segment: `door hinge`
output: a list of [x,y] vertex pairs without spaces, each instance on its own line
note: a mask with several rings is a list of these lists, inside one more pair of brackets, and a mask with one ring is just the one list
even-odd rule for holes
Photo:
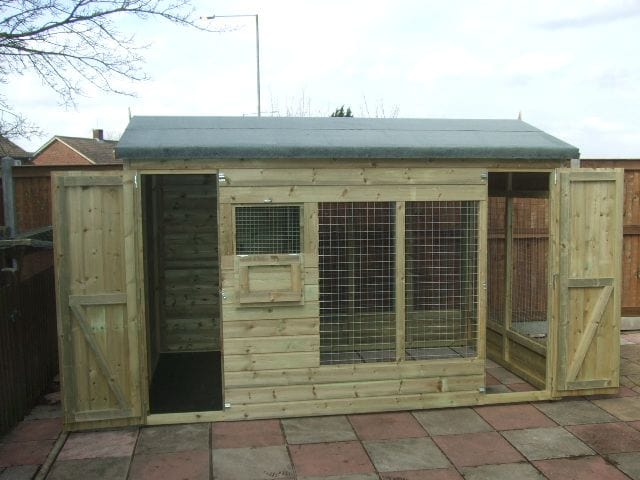
[[557,183],[557,177],[558,173],[557,170],[554,170],[554,185],[558,184]]
[[138,186],[138,177],[137,179],[138,175],[136,173],[133,178],[134,182],[134,186],[137,190]]

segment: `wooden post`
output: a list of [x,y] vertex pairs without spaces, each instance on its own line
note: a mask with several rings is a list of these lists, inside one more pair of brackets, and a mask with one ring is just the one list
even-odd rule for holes
[[17,234],[17,225],[15,203],[15,193],[13,175],[13,167],[20,164],[20,162],[10,157],[4,157],[1,161],[3,200],[5,225],[7,232],[7,237],[12,238]]

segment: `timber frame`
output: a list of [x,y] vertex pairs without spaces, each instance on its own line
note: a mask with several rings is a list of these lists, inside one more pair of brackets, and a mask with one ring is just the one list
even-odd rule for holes
[[[139,424],[155,425],[176,423],[337,414],[495,404],[556,399],[564,396],[616,393],[618,384],[622,180],[622,170],[573,171],[568,158],[375,158],[304,158],[210,158],[124,158],[124,172],[96,173],[90,176],[58,174],[54,178],[59,327],[66,430]],[[148,394],[151,381],[149,318],[148,254],[144,241],[148,206],[143,186],[156,176],[208,175],[217,179],[217,255],[220,275],[219,326],[222,357],[224,406],[223,410],[151,414]],[[395,346],[398,358],[388,362],[323,365],[320,361],[319,267],[318,256],[318,204],[334,202],[392,202],[395,206]],[[477,201],[478,244],[477,269],[477,335],[474,356],[413,361],[404,358],[406,322],[404,212],[406,202]],[[547,197],[549,208],[547,340],[544,346],[487,320],[487,277],[488,201],[491,194],[512,198]],[[299,254],[236,256],[235,208],[247,205],[300,205],[301,245]],[[485,393],[485,359],[502,353],[487,351],[489,333],[505,350],[521,349],[513,358],[506,352],[499,362],[540,388],[533,392]],[[111,233],[116,246],[93,246],[111,251],[112,264],[85,254],[92,226]],[[78,203],[96,208],[76,217],[70,209]],[[107,281],[90,279],[89,268],[105,270]],[[506,216],[505,243],[510,248],[510,212]],[[124,340],[127,362],[121,365],[122,353],[113,346]],[[505,281],[505,311],[509,311],[509,273]],[[118,230],[106,219],[99,220],[96,211],[117,220]],[[506,254],[505,273],[513,271],[512,255]],[[82,379],[86,371],[92,372],[96,388]],[[513,184],[512,175],[517,173],[524,182]],[[108,321],[115,321],[119,327],[110,331]],[[101,206],[101,199],[110,199],[110,207]],[[537,187],[525,187],[528,177]],[[496,178],[508,180],[492,187]],[[128,372],[114,371],[114,363]]]

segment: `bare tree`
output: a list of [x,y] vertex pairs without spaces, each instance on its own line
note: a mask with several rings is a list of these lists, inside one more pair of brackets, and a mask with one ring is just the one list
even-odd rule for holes
[[[0,0],[0,83],[6,84],[7,80],[28,71],[36,73],[45,85],[57,93],[63,105],[72,107],[88,84],[106,92],[124,94],[131,94],[120,86],[123,80],[138,82],[148,79],[142,67],[142,51],[146,46],[138,43],[134,36],[122,32],[116,25],[117,20],[126,17],[136,17],[143,20],[158,18],[177,24],[207,30],[195,23],[194,13],[189,0]],[[7,98],[0,93],[0,134],[11,136],[28,136],[36,131],[36,127],[13,108]]]

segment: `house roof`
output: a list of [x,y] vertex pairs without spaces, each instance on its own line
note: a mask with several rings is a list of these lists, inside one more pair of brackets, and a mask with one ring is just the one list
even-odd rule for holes
[[34,159],[44,151],[56,140],[61,142],[84,157],[90,162],[94,164],[106,164],[121,163],[114,157],[114,151],[117,141],[109,140],[99,140],[92,138],[61,136],[54,136],[34,154]]
[[403,119],[315,118],[270,117],[179,117],[140,116],[132,118],[116,148],[116,157],[120,159],[217,158],[233,159],[246,158],[421,158],[570,159],[580,157],[578,149],[520,120]]
[[30,156],[30,154],[7,138],[1,135],[0,136],[0,157],[8,156],[17,159],[28,159]]

